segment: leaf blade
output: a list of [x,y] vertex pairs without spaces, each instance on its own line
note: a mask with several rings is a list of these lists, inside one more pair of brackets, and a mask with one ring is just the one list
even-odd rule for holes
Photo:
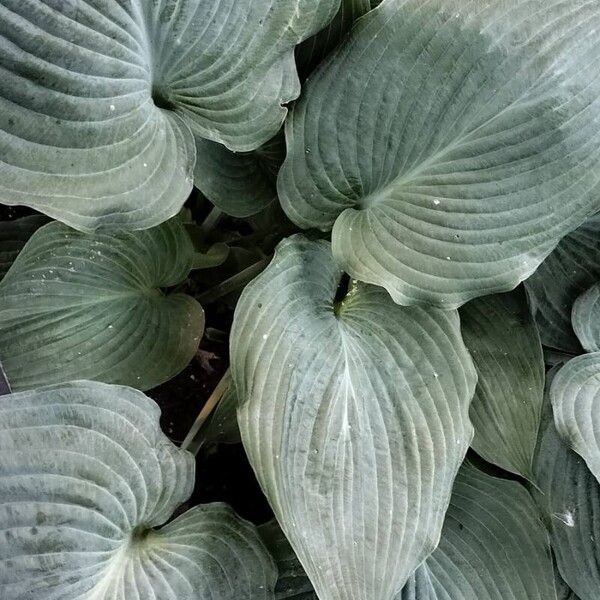
[[132,597],[159,597],[165,600],[191,600],[212,593],[224,598],[271,598],[276,575],[275,567],[254,527],[238,518],[227,506],[216,504],[195,507],[159,530],[149,529],[164,524],[177,506],[191,495],[194,481],[194,459],[189,453],[177,449],[159,429],[159,407],[142,393],[129,388],[82,381],[1,397],[0,402],[0,438],[7,453],[0,462],[0,522],[5,533],[0,542],[0,562],[11,568],[0,568],[0,589],[3,597],[36,600],[89,598],[127,600]]
[[91,0],[75,4],[57,0],[23,3],[19,0],[1,0],[0,45],[4,77],[0,84],[0,201],[8,205],[25,204],[84,232],[103,227],[143,229],[155,226],[177,214],[192,189],[192,173],[196,157],[193,134],[224,143],[235,150],[253,150],[278,132],[288,110],[283,105],[296,97],[300,90],[293,58],[294,46],[326,24],[336,11],[339,0],[219,0],[211,4],[201,0],[147,1]]
[[238,420],[246,452],[277,517],[311,579],[320,598],[364,598],[390,600],[415,567],[436,547],[454,476],[473,434],[467,413],[476,378],[472,363],[459,335],[457,312],[397,307],[380,288],[358,285],[334,308],[334,298],[341,273],[334,263],[327,242],[312,242],[298,235],[281,243],[272,264],[245,289],[237,308],[232,333],[231,368],[239,399]]
[[176,218],[155,228],[139,232],[81,234],[57,222],[46,225],[34,234],[0,284],[0,356],[14,390],[29,389],[52,383],[84,378],[129,384],[140,389],[148,389],[172,377],[185,367],[196,351],[204,326],[204,311],[193,298],[184,294],[164,295],[159,288],[172,286],[184,280],[192,266],[194,249],[182,223]]
[[487,461],[532,480],[532,466],[541,418],[544,389],[544,361],[540,339],[523,291],[519,289],[510,293],[476,299],[463,306],[460,311],[463,339],[473,358],[478,374],[478,383],[470,411],[470,417],[476,430],[471,447]]
[[[583,106],[594,106],[600,90],[596,77],[591,87],[579,66],[594,63],[600,51],[596,43],[589,44],[576,34],[580,25],[594,29],[600,19],[600,13],[582,1],[565,5],[554,1],[549,8],[536,0],[503,4],[484,2],[404,0],[384,3],[360,19],[347,40],[309,80],[304,96],[295,104],[286,125],[288,153],[278,179],[279,198],[290,219],[303,228],[332,229],[333,252],[341,267],[357,279],[385,287],[398,304],[430,303],[454,308],[474,297],[512,289],[533,272],[561,238],[598,208],[596,174],[582,174],[579,169],[596,164],[600,156],[595,123],[582,136],[586,151],[575,157],[570,142],[583,132],[570,129],[585,119]],[[567,90],[586,88],[580,105]]]

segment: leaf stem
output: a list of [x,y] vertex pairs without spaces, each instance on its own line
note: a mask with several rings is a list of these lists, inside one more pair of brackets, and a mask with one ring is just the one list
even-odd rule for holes
[[218,224],[223,215],[222,211],[216,207],[213,207],[208,214],[200,226],[200,230],[205,236],[213,230]]
[[197,296],[196,298],[201,305],[209,304],[232,292],[244,287],[248,283],[265,268],[271,260],[271,256],[266,256],[238,273]]
[[181,445],[181,449],[187,450],[196,456],[204,441],[200,434],[202,427],[221,400],[225,392],[231,383],[231,377],[229,367],[219,382],[204,405]]

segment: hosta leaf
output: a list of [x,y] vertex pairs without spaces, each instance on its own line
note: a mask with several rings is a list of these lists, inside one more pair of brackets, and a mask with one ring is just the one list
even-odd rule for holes
[[278,198],[275,185],[277,173],[285,155],[284,134],[280,133],[256,150],[243,153],[233,152],[221,144],[196,137],[197,160],[194,172],[195,184],[213,204],[227,214],[237,217],[245,217],[258,213]]
[[525,283],[526,288],[530,297],[543,344],[566,352],[581,353],[581,347],[572,327],[572,308],[575,301],[581,294],[600,279],[600,213],[583,222],[580,227],[563,238],[555,249],[545,260],[537,270]]
[[41,215],[32,215],[9,221],[0,221],[0,279],[4,276],[27,241],[35,231],[48,222],[47,218]]
[[540,519],[540,512],[526,489],[519,483],[489,476],[467,463],[461,469],[456,479],[439,546],[427,560],[415,573],[397,600],[533,600],[557,600],[548,535]]
[[57,222],[46,225],[33,235],[0,284],[0,357],[14,390],[29,389],[48,384],[83,378],[131,385],[139,389],[149,389],[169,379],[185,367],[196,351],[203,331],[204,319],[203,310],[193,298],[181,293],[165,293],[160,289],[176,285],[185,279],[192,265],[195,250],[179,219],[174,219],[155,228],[138,232],[81,234]]
[[470,417],[475,430],[472,446],[475,451],[488,461],[531,480],[533,458],[537,439],[544,394],[544,360],[537,328],[532,318],[522,288],[513,292],[476,299],[463,306],[460,312],[463,338],[473,358],[478,374],[478,383],[470,411]]
[[[595,352],[600,351],[600,283],[593,286],[576,300],[573,306],[572,315],[572,322],[573,328],[583,348],[588,352]],[[600,246],[600,237],[597,242]]]
[[287,112],[282,105],[298,96],[300,89],[293,58],[294,46],[324,26],[336,11],[340,0],[82,0],[74,3],[63,0],[0,0],[0,151],[0,202],[29,205],[78,229],[88,230],[107,225],[140,229],[156,225],[177,213],[191,190],[195,153],[193,134],[223,143],[235,150],[248,150],[258,147],[277,132]]
[[545,515],[551,534],[551,541],[561,576],[581,600],[597,600],[600,587],[600,513],[600,485],[587,467],[583,459],[568,448],[558,435],[553,422],[550,421],[543,435],[536,464],[537,481],[541,491],[536,497]]
[[600,483],[600,352],[575,357],[563,366],[554,377],[550,391],[550,397],[553,408],[556,427],[560,435],[570,447],[583,457],[589,468]]
[[0,397],[0,522],[0,597],[6,600],[122,600],[132,599],[191,600],[214,598],[221,600],[250,600],[271,598],[277,572],[254,527],[238,518],[227,506],[219,504],[198,506],[159,529],[154,529],[167,521],[177,506],[192,493],[194,474],[193,456],[175,447],[160,431],[158,406],[139,391],[93,382],[77,382]]
[[239,399],[238,420],[246,452],[278,520],[304,566],[321,600],[389,600],[437,544],[454,477],[473,435],[467,412],[477,377],[460,335],[458,315],[455,311],[397,306],[381,288],[352,282],[345,298],[334,300],[340,281],[346,281],[332,257],[329,243],[295,236],[281,242],[271,265],[244,289],[236,310],[231,339],[232,373]]
[[[485,474],[466,462],[461,468],[456,478],[439,545],[427,560],[416,570],[400,593],[396,596],[396,600],[532,600],[566,600],[570,592],[562,581],[556,591],[548,535],[541,522],[539,511],[528,492],[519,484]],[[261,535],[278,564],[280,573],[275,596],[282,599],[312,600],[311,587],[281,530],[274,521],[259,528]],[[557,595],[558,588],[563,595]]]
[[296,48],[296,61],[301,79],[306,79],[310,74],[345,37],[357,19],[380,4],[382,0],[342,0],[338,12],[329,24],[322,30],[305,41]]
[[586,0],[503,0],[388,0],[359,20],[348,38],[307,82],[306,90],[286,122],[288,153],[279,175],[278,188],[282,204],[292,221],[305,228],[332,229],[332,250],[339,265],[355,278],[385,287],[399,304],[427,302],[453,307],[475,297],[513,288],[530,275],[564,235],[576,227],[600,205],[597,186],[600,169],[600,79],[596,65],[600,59],[600,4]]
[[278,570],[278,580],[275,589],[275,600],[318,600],[311,583],[303,569],[287,539],[276,521],[273,520],[258,527],[260,535],[277,564]]

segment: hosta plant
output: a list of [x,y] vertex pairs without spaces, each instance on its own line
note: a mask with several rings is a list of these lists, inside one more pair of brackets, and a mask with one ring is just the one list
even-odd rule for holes
[[600,1],[594,0],[0,0],[0,600],[598,600],[600,596]]

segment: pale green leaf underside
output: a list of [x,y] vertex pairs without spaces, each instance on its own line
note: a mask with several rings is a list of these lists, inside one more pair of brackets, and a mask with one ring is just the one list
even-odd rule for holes
[[439,545],[423,565],[419,567],[397,600],[529,600],[557,600],[548,534],[541,522],[539,510],[525,488],[518,483],[490,476],[466,463],[459,472],[455,482]]
[[[537,482],[542,493],[536,495],[550,528],[552,546],[561,576],[575,593],[580,600],[597,600],[600,587],[600,513],[600,485],[587,467],[584,461],[561,440],[551,420],[541,440],[540,450],[536,463]],[[574,596],[571,600],[577,600]]]
[[600,213],[588,219],[578,228],[562,239],[556,248],[545,260],[525,284],[530,297],[543,344],[563,351],[575,353],[581,352],[581,347],[572,327],[572,307],[577,298],[600,279]]
[[598,208],[600,194],[595,191],[600,171],[600,73],[597,68],[600,55],[600,4],[586,0],[387,0],[358,21],[346,42],[314,73],[286,123],[288,154],[279,175],[278,190],[283,207],[293,221],[304,228],[332,229],[333,252],[340,266],[355,278],[385,287],[399,304],[429,302],[453,308],[474,297],[511,289],[531,274],[559,240]]
[[304,566],[321,600],[389,600],[437,544],[454,477],[473,435],[467,412],[477,377],[460,335],[457,311],[396,306],[381,287],[353,284],[346,298],[334,308],[334,298],[342,273],[334,263],[329,243],[295,236],[282,241],[270,266],[245,289],[237,306],[232,332],[231,365],[239,400],[238,419],[245,449],[278,520]]
[[300,90],[293,57],[294,46],[327,23],[336,10],[340,0],[84,0],[73,2],[59,0],[0,0],[0,201],[6,204],[26,204],[83,231],[105,226],[124,226],[132,229],[151,228],[177,213],[191,190],[195,151],[192,132],[240,151],[256,148],[276,133],[287,114],[283,105],[298,96]]
[[47,218],[41,215],[32,215],[9,221],[4,221],[0,222],[0,279],[5,275],[23,247],[35,231],[48,222]]
[[0,597],[7,600],[201,600],[208,598],[223,600],[270,599],[277,570],[253,526],[239,519],[227,506],[216,504],[195,507],[159,530],[149,529],[164,524],[177,506],[191,495],[194,479],[194,459],[189,453],[177,449],[159,429],[159,407],[143,394],[132,389],[93,382],[77,382],[0,397],[0,445],[4,450],[0,462]]
[[221,144],[198,137],[196,139],[197,162],[194,171],[194,182],[204,195],[218,208],[227,214],[242,218],[258,213],[277,199],[276,182],[277,173],[285,155],[283,133],[278,133],[276,136],[254,151],[242,153],[233,152]]
[[155,228],[136,232],[82,234],[56,222],[44,226],[33,235],[0,284],[0,358],[14,390],[28,389],[75,379],[88,379],[130,385],[139,389],[149,389],[171,378],[186,366],[196,351],[203,331],[204,317],[202,308],[192,297],[179,293],[165,293],[160,289],[176,285],[185,279],[190,270],[194,256],[193,246],[179,219],[173,219]]
[[509,471],[531,479],[533,458],[539,429],[544,389],[544,362],[541,344],[536,325],[532,318],[522,288],[513,292],[476,299],[463,306],[460,311],[463,339],[473,358],[478,375],[477,389],[469,412],[475,431],[472,447],[483,458]]
[[[593,286],[576,300],[573,306],[572,315],[572,326],[583,348],[588,352],[596,352],[600,351],[600,282]],[[600,236],[596,242],[600,247]]]
[[556,427],[563,440],[584,459],[594,476],[600,483],[600,352],[575,357],[560,369],[552,382],[550,393]]

